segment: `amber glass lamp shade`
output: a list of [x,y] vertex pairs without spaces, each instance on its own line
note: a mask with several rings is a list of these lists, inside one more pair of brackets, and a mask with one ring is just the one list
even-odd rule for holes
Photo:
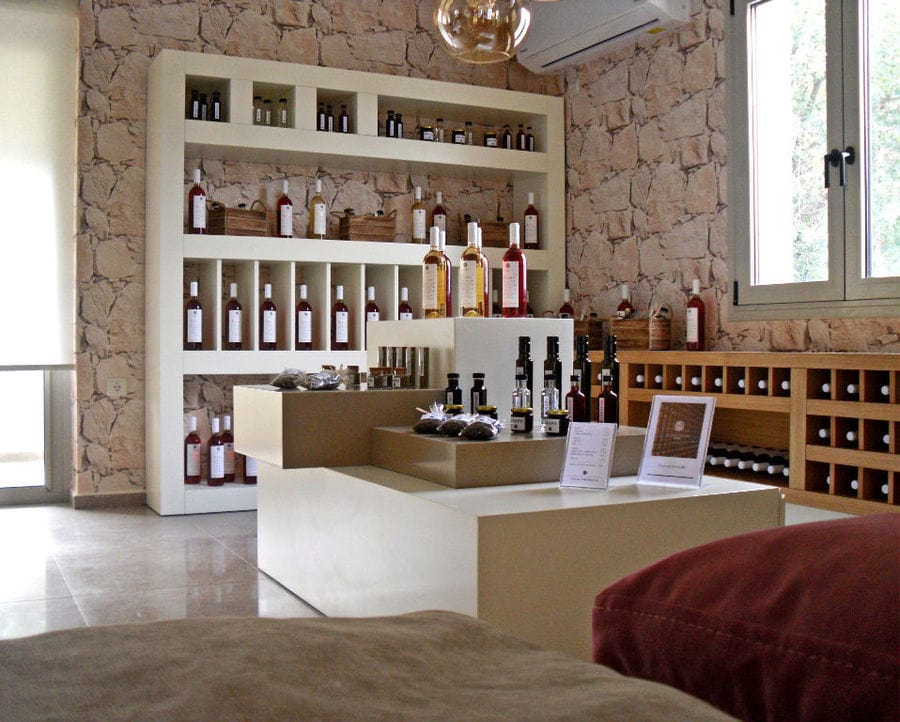
[[457,59],[471,63],[480,64],[504,61],[511,59],[523,42],[532,20],[530,0],[437,0],[434,18],[439,37],[446,50]]

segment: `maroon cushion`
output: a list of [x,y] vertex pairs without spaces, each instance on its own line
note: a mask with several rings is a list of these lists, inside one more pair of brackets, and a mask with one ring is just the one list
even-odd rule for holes
[[743,720],[900,720],[900,515],[888,514],[799,525],[745,534],[686,550],[620,580],[597,595],[593,614],[594,660],[629,675],[664,683],[692,694]]

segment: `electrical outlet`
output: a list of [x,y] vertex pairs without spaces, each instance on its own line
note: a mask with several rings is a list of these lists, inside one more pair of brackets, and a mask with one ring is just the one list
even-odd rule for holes
[[127,394],[127,382],[125,378],[109,378],[107,384],[106,395],[111,398],[118,398]]

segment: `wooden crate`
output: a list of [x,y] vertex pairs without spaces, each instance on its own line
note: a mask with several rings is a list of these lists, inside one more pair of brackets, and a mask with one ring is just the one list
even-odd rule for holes
[[574,336],[589,335],[589,350],[602,350],[605,336],[603,319],[594,316],[587,318],[574,321]]
[[260,200],[255,200],[250,208],[227,208],[223,204],[213,201],[208,202],[208,219],[209,233],[217,235],[252,236],[268,236],[269,224],[269,212]]
[[394,242],[396,234],[396,209],[389,214],[381,216],[371,215],[358,216],[346,214],[341,215],[339,229],[340,239],[347,240]]
[[[494,221],[479,223],[482,230],[482,245],[485,247],[506,248],[509,244],[509,223]],[[520,239],[523,245],[524,245],[524,239]]]
[[610,333],[617,337],[617,349],[628,350],[667,350],[671,348],[671,319],[661,318],[619,319],[614,317],[610,322]]

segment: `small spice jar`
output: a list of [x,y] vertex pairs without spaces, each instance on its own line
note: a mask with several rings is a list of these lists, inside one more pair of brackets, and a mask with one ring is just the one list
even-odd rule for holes
[[464,128],[456,128],[452,130],[451,139],[452,143],[457,144],[466,144],[466,136]]
[[478,415],[485,416],[489,417],[495,420],[497,419],[497,407],[494,405],[478,405],[476,408],[476,412]]
[[419,129],[419,139],[425,141],[434,141],[434,128],[430,125],[422,125]]
[[533,409],[529,407],[511,408],[510,429],[511,433],[527,433],[533,431]]
[[548,411],[546,419],[544,423],[544,433],[548,435],[564,436],[567,435],[569,423],[569,415],[567,409],[555,409]]
[[498,142],[497,133],[493,131],[485,131],[483,139],[483,143],[485,147],[491,147],[495,148],[498,147]]
[[455,416],[464,413],[464,408],[462,404],[444,404],[444,410],[448,416]]

